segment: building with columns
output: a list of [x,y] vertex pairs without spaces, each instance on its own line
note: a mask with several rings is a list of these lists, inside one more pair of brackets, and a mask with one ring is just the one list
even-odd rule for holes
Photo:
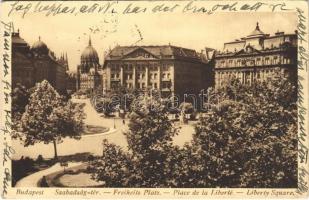
[[224,43],[223,51],[216,53],[215,60],[215,84],[216,88],[222,87],[229,82],[232,77],[236,77],[244,84],[251,84],[255,81],[265,81],[275,73],[278,71],[295,82],[297,78],[297,32],[289,34],[278,31],[273,35],[263,33],[260,28],[259,24],[257,22],[255,29],[247,36],[240,39],[236,39],[235,41]]
[[162,98],[177,94],[181,99],[184,94],[198,94],[202,89],[206,89],[213,84],[213,68],[208,64],[210,60],[201,57],[201,54],[197,53],[195,50],[168,45],[164,45],[162,46],[117,46],[108,53],[105,59],[104,66],[105,76],[104,74],[103,85],[105,91],[109,91],[121,86],[129,89],[150,90],[155,90],[160,92]]
[[101,87],[102,89],[102,71],[101,66],[99,63],[99,59],[98,54],[94,47],[93,47],[91,42],[91,38],[89,38],[89,42],[87,47],[84,50],[81,55],[81,60],[80,65],[77,66],[77,73],[76,77],[77,81],[77,90],[90,90],[92,91],[96,89]]

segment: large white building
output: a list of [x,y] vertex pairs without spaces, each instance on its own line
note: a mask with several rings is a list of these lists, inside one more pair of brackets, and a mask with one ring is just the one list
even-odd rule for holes
[[224,47],[221,52],[217,52],[215,60],[215,84],[217,88],[222,86],[228,83],[231,77],[236,77],[244,84],[250,84],[257,80],[261,81],[265,81],[278,70],[288,77],[295,81],[297,77],[297,32],[289,34],[277,31],[274,35],[266,34],[261,30],[257,22],[256,29],[247,36],[240,39],[236,39],[235,41],[224,43]]

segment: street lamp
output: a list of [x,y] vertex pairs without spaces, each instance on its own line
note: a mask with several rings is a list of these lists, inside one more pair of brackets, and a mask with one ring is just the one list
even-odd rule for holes
[[114,129],[116,129],[115,120],[115,115],[114,118]]

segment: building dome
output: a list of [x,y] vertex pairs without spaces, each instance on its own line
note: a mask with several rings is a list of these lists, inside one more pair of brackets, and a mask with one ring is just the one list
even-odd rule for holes
[[258,21],[255,29],[252,33],[251,31],[251,34],[246,37],[258,37],[266,35],[264,34],[265,33],[261,31],[259,27],[259,24]]
[[49,51],[47,45],[42,41],[41,40],[39,36],[39,40],[32,45],[31,50],[37,53],[44,54],[48,54]]
[[89,39],[89,43],[87,47],[84,50],[81,55],[81,62],[82,64],[91,63],[98,63],[99,61],[98,55],[97,51],[93,48],[91,43],[91,39]]

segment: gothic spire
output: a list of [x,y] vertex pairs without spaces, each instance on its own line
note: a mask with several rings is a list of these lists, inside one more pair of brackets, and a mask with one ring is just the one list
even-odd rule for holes
[[256,30],[260,31],[259,25],[258,21],[256,25]]
[[66,51],[65,60],[66,66],[66,70],[69,71],[69,67],[68,62],[67,52]]
[[89,46],[92,46],[91,42],[91,38],[89,34]]

